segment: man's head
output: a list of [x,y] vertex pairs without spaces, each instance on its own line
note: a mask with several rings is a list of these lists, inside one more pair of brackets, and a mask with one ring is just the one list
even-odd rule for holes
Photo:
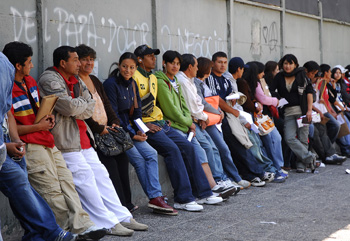
[[4,49],[3,50],[3,54],[6,55],[10,62],[12,63],[16,70],[16,75],[21,75],[21,78],[30,74],[30,71],[34,66],[32,62],[32,58],[33,52],[31,46],[28,45],[24,43],[15,41],[16,42],[11,42],[5,45]]
[[148,72],[155,68],[156,64],[156,55],[158,55],[160,54],[160,50],[158,49],[153,49],[149,46],[144,44],[144,45],[139,46],[135,49],[134,54],[137,56],[138,60],[138,64],[140,67]]
[[79,57],[76,51],[76,49],[70,46],[61,46],[57,48],[56,48],[53,53],[53,60],[54,66],[60,70],[64,74],[70,77],[70,76],[77,75],[79,71],[80,65]]
[[190,54],[183,54],[182,56],[182,60],[180,68],[180,71],[182,71],[188,76],[186,77],[192,78],[196,77],[198,69],[198,64],[197,60],[194,55]]
[[309,79],[314,82],[315,80],[315,76],[318,72],[320,70],[320,66],[314,61],[310,61],[306,62],[303,66],[305,68],[306,74]]
[[215,75],[220,76],[224,73],[226,72],[227,66],[227,57],[226,53],[219,51],[221,52],[217,52],[212,56],[213,66],[212,71]]
[[233,75],[235,75],[236,79],[241,78],[243,74],[244,70],[244,68],[249,68],[249,66],[245,64],[242,58],[238,57],[233,57],[229,62],[229,72]]
[[169,77],[173,78],[178,72],[180,68],[182,62],[182,58],[181,54],[176,51],[170,50],[169,50],[165,52],[162,57],[163,59],[163,68],[168,76]]

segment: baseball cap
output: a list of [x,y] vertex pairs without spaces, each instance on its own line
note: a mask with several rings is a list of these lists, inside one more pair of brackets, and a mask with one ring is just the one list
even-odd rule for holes
[[232,58],[229,62],[229,71],[230,73],[234,71],[230,71],[233,70],[240,68],[249,68],[249,65],[244,64],[244,62],[242,58],[238,57],[236,57]]
[[142,56],[154,53],[155,55],[159,55],[160,54],[160,50],[158,49],[153,49],[149,46],[145,44],[139,46],[135,49],[134,54],[138,57],[142,57]]
[[337,65],[332,68],[334,69],[335,68],[339,68],[342,74],[343,73],[344,73],[349,70],[345,69],[342,65]]

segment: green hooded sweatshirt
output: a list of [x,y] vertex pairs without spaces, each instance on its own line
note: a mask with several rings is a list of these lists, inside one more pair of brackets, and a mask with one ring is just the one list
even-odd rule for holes
[[154,74],[157,78],[158,84],[157,105],[162,111],[165,119],[171,121],[171,127],[178,129],[186,133],[188,132],[189,128],[193,123],[191,115],[184,98],[182,94],[181,87],[175,76],[175,80],[178,87],[178,94],[174,89],[169,79],[162,71],[159,71]]

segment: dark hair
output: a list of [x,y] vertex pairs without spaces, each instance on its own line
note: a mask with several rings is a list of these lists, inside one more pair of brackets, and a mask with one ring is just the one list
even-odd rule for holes
[[182,64],[182,57],[180,53],[176,51],[170,50],[166,51],[163,55],[162,58],[165,63],[172,63],[177,57],[179,60],[180,64]]
[[[136,55],[134,53],[128,52],[126,52],[120,56],[119,61],[117,64],[117,62],[112,63],[110,67],[109,72],[108,78],[113,77],[117,77],[119,72],[118,64],[119,63],[119,65],[126,59],[131,59],[135,61],[136,67],[138,62]],[[111,70],[114,65],[115,65],[118,67],[115,69],[111,72]]]
[[181,61],[180,71],[186,71],[188,69],[189,65],[190,65],[194,66],[195,64],[195,56],[192,54],[184,54],[180,57],[182,57],[182,63]]
[[25,61],[34,54],[33,53],[31,46],[22,42],[15,41],[7,44],[5,46],[2,52],[9,60],[13,65],[15,67],[18,62],[21,66],[24,66]]
[[58,68],[60,66],[60,62],[61,60],[68,61],[69,57],[70,57],[70,53],[72,53],[76,52],[75,48],[70,46],[61,46],[57,48],[56,48],[53,53],[53,62],[54,66]]
[[303,66],[307,71],[307,72],[311,72],[315,70],[320,70],[320,66],[314,61],[310,61],[306,62]]
[[243,73],[242,78],[246,80],[250,88],[252,96],[251,97],[251,98],[255,98],[255,94],[258,81],[259,81],[258,76],[259,72],[258,71],[258,67],[256,63],[252,62],[248,62],[247,65],[249,65],[249,68],[245,68]]
[[348,78],[350,77],[350,65],[348,65],[344,68],[348,70],[345,72],[345,77]]
[[256,65],[258,69],[258,74],[262,73],[262,71],[263,73],[265,68],[264,64],[258,61],[252,61],[252,63],[256,64]]
[[291,64],[294,63],[298,69],[299,65],[297,58],[292,54],[287,54],[283,56],[280,60],[278,64],[280,69],[284,70],[283,69],[283,63],[286,61]]
[[324,77],[325,72],[327,72],[331,69],[330,65],[326,64],[322,64],[320,65],[321,77]]
[[79,59],[87,57],[92,57],[90,58],[96,59],[96,51],[90,47],[84,44],[82,44],[76,47],[75,48],[77,53],[79,57]]
[[214,55],[212,57],[212,61],[214,62],[218,59],[216,58],[222,57],[227,58],[227,54],[221,51],[214,53]]
[[264,77],[267,84],[270,86],[272,85],[274,77],[273,73],[276,68],[278,65],[278,63],[274,61],[268,61],[265,65],[265,70],[264,68],[265,76],[266,77]]
[[212,66],[213,66],[213,62],[209,59],[204,57],[200,57],[197,59],[198,65],[197,78],[203,78],[205,74],[210,74]]
[[[332,69],[332,73],[331,78],[335,79],[334,76],[334,75],[338,69],[340,72],[341,73],[342,73],[340,68],[336,67]],[[339,81],[339,82],[342,81],[342,74]]]

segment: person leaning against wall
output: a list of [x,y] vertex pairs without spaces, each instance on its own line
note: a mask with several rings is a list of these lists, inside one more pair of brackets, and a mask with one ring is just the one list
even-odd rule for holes
[[38,84],[41,96],[45,96],[54,94],[59,97],[53,112],[56,120],[56,124],[52,131],[57,148],[61,151],[68,168],[70,169],[73,175],[73,179],[83,207],[90,216],[91,220],[99,227],[104,227],[108,229],[107,233],[110,235],[125,236],[131,236],[135,230],[144,231],[148,229],[147,225],[141,224],[135,221],[128,209],[121,204],[112,182],[105,167],[100,161],[96,152],[93,148],[93,137],[90,129],[83,120],[92,117],[95,103],[84,82],[75,77],[78,73],[81,65],[75,48],[68,46],[62,46],[55,49],[53,54],[54,66],[47,69],[39,78]]
[[[114,112],[100,80],[95,76],[91,74],[93,70],[96,56],[95,50],[81,43],[76,49],[81,65],[79,72],[79,77],[86,85],[93,98],[96,102],[93,115],[88,119],[85,120],[92,132],[102,135],[109,133],[107,129],[120,125],[120,120]],[[131,202],[131,194],[129,178],[129,160],[125,152],[113,157],[107,156],[97,149],[96,151],[100,160],[105,166],[116,191],[123,206],[127,207],[132,212],[139,208]]]

